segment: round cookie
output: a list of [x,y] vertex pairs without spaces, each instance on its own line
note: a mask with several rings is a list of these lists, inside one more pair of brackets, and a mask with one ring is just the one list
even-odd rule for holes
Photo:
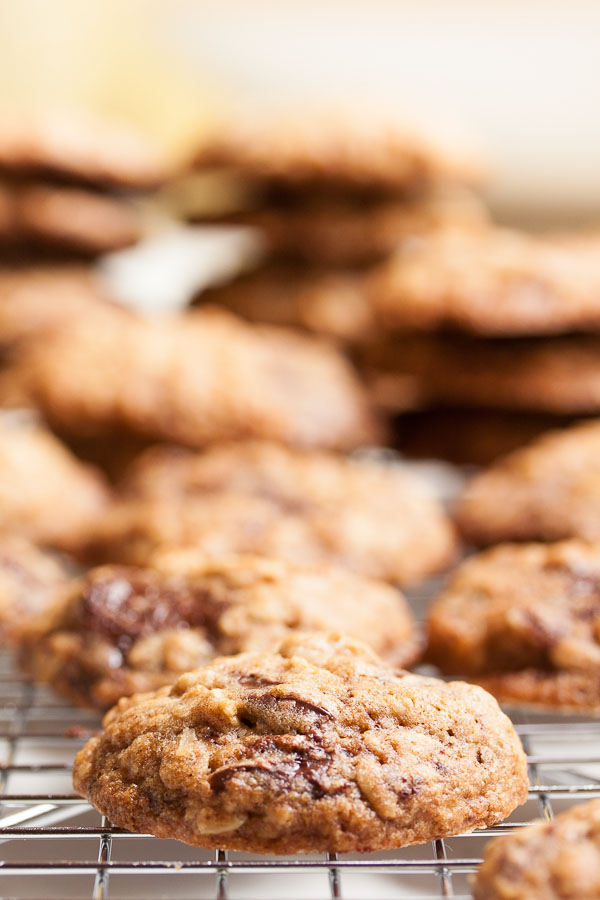
[[432,330],[450,327],[482,335],[507,336],[557,334],[577,330],[600,331],[600,232],[537,235],[491,227],[473,228],[443,228],[422,234],[421,240],[401,245],[396,255],[372,272],[366,287],[370,303],[386,324],[394,328]]
[[482,203],[471,192],[441,191],[413,199],[393,198],[358,199],[351,196],[327,199],[303,196],[282,205],[268,205],[268,200],[259,208],[228,215],[222,221],[258,228],[263,234],[270,254],[300,263],[329,266],[361,266],[373,264],[392,253],[400,244],[447,225],[467,227],[481,226],[486,220],[486,212]]
[[123,701],[105,718],[105,730],[78,753],[74,767],[74,787],[115,825],[206,847],[273,853],[377,851],[427,841],[502,821],[527,795],[526,759],[515,731],[492,697],[477,687],[393,671],[361,643],[333,634],[314,633],[289,637],[270,652],[223,658],[181,677],[171,688]]
[[453,572],[448,585],[429,609],[427,658],[445,673],[472,678],[492,692],[500,702],[526,704],[576,710],[600,710],[600,544],[574,540],[551,544],[502,545],[468,559]]
[[485,849],[483,862],[476,875],[473,886],[473,900],[595,900],[600,894],[600,800],[594,800],[570,808],[549,821],[540,822],[489,842]]
[[30,636],[57,601],[58,596],[68,577],[66,565],[59,557],[36,547],[24,539],[7,534],[0,534],[0,642],[18,643]]
[[473,478],[465,489],[457,504],[455,519],[463,536],[472,543],[483,546],[503,541],[556,540],[572,537],[600,539],[600,421],[594,420],[564,429],[548,432],[527,446],[513,452]]
[[110,301],[99,280],[85,266],[65,265],[47,266],[36,265],[29,267],[0,268],[0,347],[5,348],[39,334],[44,334],[53,329],[65,327],[74,320],[103,309]]
[[350,343],[363,340],[376,328],[373,316],[362,289],[362,276],[355,272],[308,269],[300,266],[271,262],[263,265],[258,269],[245,272],[233,280],[204,290],[196,296],[194,303],[221,306],[249,321],[298,328]]
[[134,464],[122,485],[123,502],[100,523],[92,542],[100,559],[146,563],[153,548],[163,545],[196,545],[218,552],[250,552],[286,558],[303,565],[334,563],[372,577],[402,583],[419,580],[444,567],[455,555],[454,531],[439,501],[415,475],[395,462],[374,457],[344,458],[321,452],[302,452],[264,442],[243,442],[218,446],[198,455],[170,448],[151,449]]
[[110,495],[103,479],[96,470],[81,463],[45,428],[20,414],[4,412],[0,417],[0,531],[25,537],[37,543],[71,552],[77,552],[89,538],[90,531],[109,506]]
[[352,447],[375,438],[377,434],[364,391],[350,365],[335,348],[283,329],[252,326],[222,311],[204,310],[164,319],[143,320],[121,310],[106,310],[103,314],[79,320],[37,342],[30,342],[17,359],[13,370],[31,401],[57,429],[77,435],[100,435],[124,429],[149,438],[168,440],[196,447],[221,440],[262,437],[302,446]]
[[128,128],[88,115],[54,109],[29,113],[4,111],[0,124],[0,171],[14,177],[31,176],[111,188],[147,189],[163,183],[169,176],[169,167],[159,151],[144,137]]
[[390,586],[335,569],[301,569],[280,561],[257,557],[206,557],[201,553],[184,551],[156,556],[148,569],[109,565],[92,570],[65,590],[63,603],[42,634],[26,646],[22,663],[37,681],[45,681],[76,704],[106,709],[125,696],[173,683],[179,675],[218,656],[248,651],[264,651],[293,630],[340,628],[344,633],[362,637],[376,650],[399,666],[414,662],[419,648],[411,613],[401,594]]
[[5,193],[5,202],[10,203],[10,218],[0,237],[10,247],[25,247],[32,251],[38,248],[54,248],[65,253],[93,255],[109,252],[135,244],[142,236],[140,215],[131,202],[125,198],[83,189],[39,182],[6,186],[0,185],[0,191]]

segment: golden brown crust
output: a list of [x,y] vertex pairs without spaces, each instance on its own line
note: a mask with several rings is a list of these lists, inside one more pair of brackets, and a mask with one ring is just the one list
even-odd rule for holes
[[446,673],[471,677],[492,692],[500,701],[570,709],[600,709],[600,544],[574,540],[550,544],[502,545],[467,560],[455,570],[448,585],[431,607],[428,616],[428,637],[427,658]]
[[550,821],[540,822],[489,842],[485,849],[483,862],[478,871],[473,884],[473,900],[595,900],[600,894],[600,800],[594,800],[569,809]]
[[348,635],[361,636],[371,647],[396,664],[407,665],[415,661],[419,648],[411,613],[402,595],[387,585],[335,569],[300,569],[285,562],[258,557],[208,557],[201,552],[184,551],[155,555],[148,569],[109,565],[95,569],[73,583],[64,594],[63,604],[42,633],[26,645],[21,661],[36,680],[45,681],[77,704],[107,709],[124,696],[173,683],[179,675],[218,656],[248,651],[263,651],[294,630],[338,628]]
[[369,300],[387,325],[398,328],[431,330],[448,327],[490,336],[526,336],[563,333],[575,330],[600,331],[600,233],[534,235],[505,229],[480,227],[475,229],[449,228],[422,234],[421,240],[402,245],[396,256],[373,272],[367,286]]
[[37,543],[72,552],[78,552],[89,538],[90,532],[108,508],[110,496],[104,480],[96,470],[81,463],[46,429],[16,413],[3,413],[0,419],[0,530],[23,536]]
[[31,400],[57,428],[77,434],[107,434],[120,427],[147,437],[197,446],[220,440],[257,436],[304,446],[351,447],[373,438],[376,434],[364,392],[349,363],[332,347],[283,329],[250,326],[223,312],[204,310],[164,320],[144,320],[113,310],[74,323],[38,342],[28,344],[14,367]]
[[330,563],[346,566],[362,574],[401,583],[419,580],[449,564],[455,552],[455,539],[451,525],[438,500],[415,475],[394,462],[371,459],[347,459],[320,452],[301,452],[262,442],[248,442],[218,446],[199,455],[159,447],[142,456],[122,486],[128,498],[101,522],[92,542],[94,551],[102,558],[144,564],[155,547],[163,545],[203,546],[214,552],[248,552],[281,557],[303,565]]
[[67,579],[67,564],[56,555],[39,549],[24,539],[8,534],[0,534],[0,642],[19,643],[33,634],[40,623],[49,613],[58,601],[58,596]]
[[460,530],[467,540],[481,546],[508,540],[557,540],[570,537],[600,539],[600,422],[593,420],[563,430],[551,431],[527,446],[515,451],[472,479],[459,501],[455,517]]
[[245,177],[296,188],[323,186],[361,191],[399,193],[420,191],[442,184],[476,181],[480,174],[472,159],[423,135],[401,129],[396,124],[377,116],[362,116],[360,121],[333,115],[298,115],[266,120],[239,117],[225,124],[206,139],[196,158],[196,168],[223,168]]
[[389,669],[361,643],[334,635],[316,633],[288,638],[270,653],[246,654],[216,662],[181,677],[172,688],[124,701],[105,719],[105,731],[77,754],[73,786],[116,825],[201,846],[274,853],[367,851],[403,846],[469,830],[501,820],[527,798],[526,760],[514,730],[491,696],[480,689],[460,683],[449,684]]

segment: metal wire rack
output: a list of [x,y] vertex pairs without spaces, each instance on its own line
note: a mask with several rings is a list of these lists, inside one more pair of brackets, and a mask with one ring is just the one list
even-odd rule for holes
[[537,817],[551,818],[557,811],[600,795],[600,721],[572,717],[514,716],[515,724],[528,753],[531,783],[529,801],[500,826],[398,851],[371,854],[268,857],[221,851],[212,854],[179,843],[126,832],[111,825],[72,792],[70,772],[73,755],[99,721],[94,715],[72,709],[44,688],[21,678],[7,655],[0,656],[0,898],[92,898],[98,900],[125,898],[179,898],[262,898],[345,899],[469,897],[469,879],[479,863],[484,843],[492,836],[518,829]]

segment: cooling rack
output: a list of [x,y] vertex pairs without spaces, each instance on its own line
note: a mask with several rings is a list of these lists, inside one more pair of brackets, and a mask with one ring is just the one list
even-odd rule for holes
[[[499,826],[398,851],[379,853],[285,857],[248,855],[235,852],[207,852],[172,841],[131,834],[112,826],[71,791],[71,765],[74,754],[99,723],[94,714],[73,709],[43,687],[22,679],[8,655],[0,656],[0,898],[51,900],[81,898],[124,900],[182,900],[251,898],[289,900],[416,898],[469,898],[469,880],[479,863],[485,842],[491,837],[518,829],[538,817],[551,818],[555,813],[600,794],[600,721],[582,718],[516,714],[512,716],[528,755],[530,776],[529,801]],[[423,594],[412,599],[418,613],[426,599]]]

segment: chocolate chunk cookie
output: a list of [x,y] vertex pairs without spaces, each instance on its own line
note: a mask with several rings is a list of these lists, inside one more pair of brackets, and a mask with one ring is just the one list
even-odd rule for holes
[[472,678],[492,692],[501,702],[533,704],[558,708],[600,709],[600,544],[574,540],[550,544],[503,545],[466,560],[452,575],[449,585],[431,607],[428,618],[428,658],[444,672]]
[[265,119],[237,117],[209,135],[197,152],[196,165],[198,169],[214,168],[228,170],[234,174],[285,190],[316,188],[349,192],[405,194],[427,190],[439,185],[476,181],[479,177],[478,166],[466,154],[423,135],[408,131],[379,116],[361,116],[360,120],[329,114],[302,115],[297,110],[293,116]]
[[55,555],[37,548],[24,539],[3,533],[0,537],[0,642],[18,643],[31,635],[41,619],[45,617],[57,602],[60,590],[66,582],[68,576],[65,562]]
[[273,853],[371,851],[427,841],[500,821],[527,798],[526,759],[510,721],[501,713],[492,697],[477,687],[393,671],[361,643],[333,634],[314,633],[287,638],[273,651],[220,659],[180,678],[172,687],[123,701],[105,719],[105,732],[91,740],[76,756],[73,786],[117,826],[206,847]]
[[305,446],[350,447],[377,436],[364,391],[348,362],[334,348],[287,330],[249,325],[223,312],[204,310],[163,320],[144,320],[120,310],[107,310],[104,314],[79,320],[38,342],[30,342],[18,358],[13,369],[32,402],[58,429],[78,435],[103,434],[122,428],[147,437],[197,446],[220,440],[256,436]]
[[484,335],[503,336],[556,334],[576,330],[600,331],[600,233],[534,235],[500,228],[482,227],[475,229],[449,228],[423,233],[420,240],[401,245],[397,255],[373,272],[368,285],[369,300],[388,325],[404,329],[416,328],[430,330],[447,326]]
[[0,416],[0,531],[26,537],[34,542],[63,550],[77,552],[89,538],[90,529],[107,509],[111,497],[103,479],[96,470],[79,462],[52,434],[41,426],[16,413],[5,413]]
[[473,887],[473,900],[596,900],[600,895],[600,799],[572,807],[552,820],[538,823],[492,841],[486,846],[483,863],[478,870]]
[[411,663],[419,652],[412,617],[403,597],[394,588],[335,569],[303,570],[283,562],[256,557],[208,558],[194,551],[157,555],[149,569],[107,565],[93,570],[66,589],[64,602],[42,635],[28,644],[23,655],[24,665],[36,679],[47,682],[77,704],[106,709],[125,696],[173,683],[180,674],[205,663],[217,655],[266,650],[292,630],[341,628],[344,633],[361,637],[391,661],[401,665]]
[[456,522],[467,540],[481,546],[508,540],[557,540],[570,537],[600,539],[600,421],[595,420],[565,429],[549,432],[522,449],[518,449],[472,479],[459,501],[456,512]]
[[100,524],[92,543],[96,558],[145,564],[154,549],[163,545],[198,546],[213,552],[249,552],[285,558],[302,565],[337,564],[367,575],[401,583],[418,580],[445,566],[454,556],[455,540],[451,525],[439,502],[414,474],[396,463],[373,458],[349,459],[319,452],[302,452],[263,442],[246,442],[217,446],[199,455],[169,448],[151,449],[135,463],[121,487],[126,499]]

